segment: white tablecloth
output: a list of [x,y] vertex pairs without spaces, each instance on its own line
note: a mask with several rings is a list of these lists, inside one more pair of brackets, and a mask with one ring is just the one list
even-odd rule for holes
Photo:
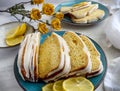
[[[15,58],[16,55],[19,49],[19,46],[15,47],[9,48],[0,48],[0,91],[23,91],[23,90],[18,84],[15,78],[13,70],[13,66]],[[118,50],[112,47],[110,48],[108,48],[106,43],[104,31],[105,31],[105,27],[104,25],[108,22],[110,21],[106,19],[106,20],[97,25],[93,26],[83,27],[70,25],[68,24],[62,23],[62,29],[60,30],[69,31],[73,31],[77,32],[82,33],[92,38],[93,39],[101,46],[105,53],[107,57],[108,62],[109,64],[111,60],[115,58],[120,56],[120,50]],[[7,7],[8,5],[12,5],[12,4],[17,2],[20,0],[0,0],[0,7],[1,7],[0,9],[4,7]],[[5,23],[7,19],[8,21],[12,20],[6,17],[8,17],[8,15],[4,16],[6,15],[0,13],[0,24]],[[104,91],[103,86],[103,84],[102,84],[95,90],[98,91]],[[53,3],[58,4],[57,1],[62,2],[61,0],[49,0],[49,2],[56,1]],[[23,1],[25,0],[21,0]]]

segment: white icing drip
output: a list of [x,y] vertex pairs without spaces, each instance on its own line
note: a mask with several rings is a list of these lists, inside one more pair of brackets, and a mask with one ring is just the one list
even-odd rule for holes
[[24,80],[25,80],[21,72],[22,59],[22,56],[24,55],[22,55],[27,42],[28,38],[28,36],[26,36],[24,40],[22,42],[20,46],[20,49],[18,55],[18,59],[17,64],[19,72],[19,73],[23,79]]
[[[37,37],[36,41],[37,39],[37,44],[36,49],[37,47],[36,51],[37,55],[36,53],[36,72],[38,75],[38,63],[39,51],[40,40],[41,36],[40,38],[40,33],[37,33]],[[38,81],[38,79],[35,80]],[[35,71],[35,66],[34,69]]]
[[32,55],[30,62],[29,66],[30,64],[30,67],[29,68],[31,76],[34,82],[34,60],[35,54],[34,56],[35,48],[36,45],[34,41],[36,35],[34,34],[33,33],[31,40],[31,45],[32,45],[30,49],[32,53],[30,54],[32,54],[31,57]]
[[[32,52],[32,55],[31,56],[32,56],[32,59],[30,60],[30,67],[29,66],[30,74],[31,74],[32,81],[37,81],[37,79],[35,79],[35,74],[36,72],[35,72],[35,66],[37,68],[36,70],[38,72],[38,55],[40,55],[38,54],[39,53],[39,49],[37,51],[36,48],[39,48],[39,45],[40,43],[39,43],[40,42],[39,40],[40,40],[40,33],[34,33],[31,39],[31,44],[32,46],[31,46],[31,49],[32,51],[31,52]],[[36,64],[35,64],[35,61],[36,61]],[[35,60],[36,59],[36,60]]]
[[[102,62],[100,61],[100,66],[99,66],[99,70],[96,70],[97,73],[94,74],[95,71],[94,72],[92,72],[93,74],[88,74],[88,76],[87,76],[89,79],[90,77],[96,76],[100,74],[103,72],[103,65],[102,65]],[[98,72],[97,71],[98,71]]]
[[[26,75],[25,78],[26,77],[31,81],[35,81],[38,79],[35,79],[35,73],[34,75],[35,67],[37,68],[36,71],[37,73],[38,71],[38,57],[39,53],[38,55],[39,51],[40,37],[40,33],[32,33],[34,34],[29,34],[26,36],[24,41],[22,42],[21,47],[19,51],[18,60],[18,66],[19,72],[22,78],[24,79],[23,73],[22,75],[21,70],[21,66],[22,64],[26,73]],[[23,48],[24,50],[25,44],[26,46],[24,54],[23,63],[22,62]],[[36,64],[34,64],[35,58],[36,60]],[[37,50],[35,49],[38,48]],[[31,78],[30,76],[31,74]]]
[[[60,50],[61,54],[59,67],[48,74],[48,77],[61,70],[64,66],[64,55],[62,47],[62,44],[59,38],[57,37],[60,44]],[[55,33],[51,33],[54,34],[56,36],[58,35]]]
[[27,35],[30,36],[27,42],[27,43],[24,55],[24,65],[23,63],[26,74],[26,77],[29,78],[31,76],[29,74],[30,62],[32,59],[32,53],[31,46],[32,48],[31,39],[32,35]]
[[[33,43],[34,47],[33,52],[33,61],[32,59],[33,63],[33,66],[32,64],[33,68],[31,73],[32,75],[33,81],[37,80],[36,81],[38,80],[36,79],[35,78],[35,74],[33,73],[39,73],[38,72],[38,59],[39,51],[40,37],[40,33],[36,33],[34,34]],[[34,60],[35,62],[36,61],[36,64],[34,64]],[[36,72],[35,71],[35,66],[36,68]],[[38,49],[37,50],[37,48],[38,48]],[[36,60],[35,60],[35,59],[36,59]]]
[[65,40],[60,36],[56,34],[56,35],[59,39],[60,44],[61,42],[62,47],[64,50],[63,55],[64,53],[64,67],[62,71],[63,72],[58,73],[58,74],[51,78],[49,78],[43,81],[48,82],[54,80],[55,80],[59,79],[65,75],[67,75],[70,71],[71,69],[70,58],[69,54],[70,50]]

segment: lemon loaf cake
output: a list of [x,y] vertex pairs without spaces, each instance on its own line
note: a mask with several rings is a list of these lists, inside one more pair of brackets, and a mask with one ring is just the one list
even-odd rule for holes
[[73,5],[74,6],[65,6],[61,7],[60,11],[65,14],[71,12],[79,10],[87,7],[91,5],[91,2],[81,2],[81,3]]
[[19,72],[21,76],[24,80],[32,81],[33,82],[37,82],[38,80],[38,57],[39,53],[40,37],[40,33],[38,32],[39,33],[34,33],[26,35],[25,39],[23,41],[20,46],[20,49],[18,55],[18,59],[17,64]]
[[57,36],[55,37],[57,37],[60,44],[60,48],[61,52],[64,56],[63,61],[64,59],[64,66],[62,70],[61,72],[60,70],[60,72],[56,74],[51,77],[48,78],[44,80],[46,82],[55,81],[67,75],[69,74],[67,73],[69,73],[71,69],[70,58],[69,54],[70,50],[65,40],[59,35],[55,33],[52,33]]
[[98,20],[103,18],[105,14],[106,13],[102,10],[98,9],[96,10],[89,15],[85,17],[78,19],[75,18],[71,16],[72,21],[76,23],[90,23]]
[[63,37],[61,37],[55,33],[52,33],[51,36],[47,37],[44,42],[45,43],[41,44],[40,48],[40,52],[39,65],[38,63],[39,67],[39,77],[45,81],[46,82],[48,82],[54,80],[62,75],[68,74],[71,68],[69,54],[69,48],[65,42],[62,38]]
[[90,76],[96,75],[101,73],[103,69],[103,66],[100,59],[100,53],[99,53],[94,45],[91,40],[87,37],[83,35],[80,35],[80,37],[84,42],[88,48],[89,52],[90,52],[90,56],[92,64],[92,68],[90,73],[87,75]]
[[70,31],[66,32],[65,33],[63,36],[63,37],[67,43],[70,49],[70,54],[71,68],[69,75],[69,76],[76,75],[83,75],[91,71],[91,61],[89,52],[86,46],[79,36],[74,32]]

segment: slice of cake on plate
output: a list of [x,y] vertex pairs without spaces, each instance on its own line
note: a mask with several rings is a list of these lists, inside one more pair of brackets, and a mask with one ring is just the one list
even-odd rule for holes
[[63,38],[57,34],[56,33],[52,33],[51,36],[47,37],[44,42],[45,43],[41,44],[40,49],[39,67],[39,77],[45,81],[46,82],[53,81],[59,78],[61,78],[62,75],[64,75],[68,74],[71,68],[70,61],[69,52],[69,48],[67,44]]
[[100,54],[92,42],[89,38],[83,35],[80,35],[80,37],[84,42],[88,49],[90,53],[91,63],[92,61],[92,67],[91,72],[86,76],[90,77],[100,74],[103,70],[103,66],[100,58]]
[[78,19],[73,17],[72,15],[71,17],[72,21],[76,23],[89,23],[97,21],[100,19],[102,19],[104,17],[105,13],[103,10],[98,9],[96,10],[89,15],[85,17],[81,18]]
[[85,75],[91,71],[91,61],[89,52],[86,46],[82,40],[75,32],[69,31],[64,33],[63,37],[67,43],[70,49],[70,53],[68,54],[70,54],[71,68],[69,75],[69,76],[80,75]]
[[91,4],[89,7],[78,10],[77,11],[69,12],[73,17],[78,19],[81,18],[85,17],[85,16],[89,15],[97,9],[98,9],[98,4]]

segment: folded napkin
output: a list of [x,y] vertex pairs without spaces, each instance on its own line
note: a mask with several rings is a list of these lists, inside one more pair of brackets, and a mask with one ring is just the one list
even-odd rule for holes
[[120,49],[120,10],[118,11],[113,15],[107,19],[107,23],[106,23],[104,28],[107,40],[109,40],[109,44],[113,45],[115,48]]
[[104,80],[104,87],[105,91],[120,91],[120,57],[117,58],[113,60],[112,61],[109,65],[108,68],[106,76]]

